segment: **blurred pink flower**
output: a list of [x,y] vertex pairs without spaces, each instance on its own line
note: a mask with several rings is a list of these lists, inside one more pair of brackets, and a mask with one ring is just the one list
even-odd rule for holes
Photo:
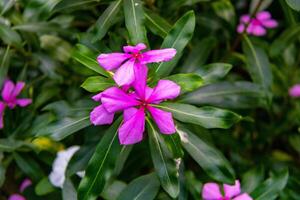
[[266,35],[266,29],[269,28],[274,28],[278,26],[278,22],[275,20],[271,18],[271,14],[267,11],[260,11],[262,12],[258,12],[255,17],[251,19],[249,14],[240,16],[240,23],[237,28],[237,32],[242,33],[243,33],[247,24],[249,24],[246,31],[249,35],[262,36]]
[[236,180],[234,185],[231,185],[223,184],[224,193],[224,197],[221,192],[219,185],[216,183],[208,183],[204,184],[202,191],[202,196],[203,200],[247,200],[252,200],[252,198],[246,193],[241,193],[240,183],[239,180]]
[[300,84],[297,84],[293,86],[289,89],[289,95],[292,97],[300,97]]
[[16,86],[11,80],[6,80],[4,83],[4,85],[1,93],[3,101],[0,101],[0,128],[3,128],[3,117],[4,111],[7,105],[10,109],[12,109],[17,105],[23,107],[24,107],[32,103],[32,100],[27,98],[21,98],[17,99],[17,97],[21,92],[25,85],[25,83],[23,82],[17,82]]
[[138,63],[143,65],[148,63],[161,62],[165,62],[170,60],[174,57],[176,53],[176,49],[172,48],[163,49],[159,50],[153,50],[142,52],[140,52],[148,47],[144,43],[140,43],[135,46],[124,46],[123,49],[125,53],[116,53],[100,54],[97,59],[99,64],[106,70],[112,70],[117,69],[114,75],[114,80],[119,86],[130,85],[135,79],[136,74],[139,74],[137,66]]
[[19,194],[13,194],[7,199],[10,200],[26,200],[26,198]]
[[28,187],[32,185],[32,181],[30,179],[26,178],[27,179],[24,179],[20,186],[19,191],[22,192]]
[[147,67],[144,65],[137,65],[139,73],[136,77],[136,80],[133,84],[134,92],[127,93],[123,90],[116,87],[112,87],[93,97],[94,100],[103,102],[102,104],[94,108],[90,115],[91,122],[95,125],[100,125],[112,123],[115,111],[124,111],[124,120],[119,129],[119,140],[121,144],[128,145],[140,142],[143,138],[143,133],[145,129],[145,112],[149,111],[162,134],[171,134],[175,133],[175,127],[172,114],[152,106],[154,104],[158,104],[164,100],[176,98],[180,92],[180,86],[173,82],[168,80],[160,80],[157,85],[157,86],[152,89],[146,85],[147,73]]

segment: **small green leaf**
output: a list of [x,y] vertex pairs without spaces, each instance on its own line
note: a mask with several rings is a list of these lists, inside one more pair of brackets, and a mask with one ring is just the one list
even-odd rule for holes
[[163,37],[161,38],[165,38],[171,29],[172,27],[166,20],[157,14],[155,13],[151,10],[146,10],[145,15],[145,25],[149,28],[151,32],[157,35]]
[[35,187],[35,193],[40,196],[46,195],[54,191],[55,189],[55,188],[50,182],[48,178],[49,177],[46,177],[44,178],[38,182],[36,186]]
[[212,5],[213,8],[217,16],[218,16],[225,20],[234,27],[234,26],[236,22],[236,16],[234,7],[231,2],[230,0],[218,0],[220,1],[213,2]]
[[173,156],[171,157],[176,158],[182,158],[184,154],[184,153],[181,146],[180,139],[179,135],[177,134],[165,135],[163,134],[161,135],[163,139],[163,144],[167,146],[172,153]]
[[131,182],[128,185],[120,194],[117,200],[154,200],[159,190],[160,185],[158,180],[156,174],[152,173],[147,175],[141,176],[135,179]]
[[205,84],[211,83],[223,78],[227,75],[230,70],[231,70],[232,66],[231,64],[223,63],[210,63],[212,64],[205,65],[200,67],[195,73],[199,74],[203,79]]
[[241,116],[233,112],[226,110],[208,106],[199,108],[188,104],[172,103],[163,103],[159,105],[155,105],[155,107],[161,108],[167,111],[172,112],[174,118],[175,118],[180,121],[194,124],[199,125],[205,128],[225,128],[223,129],[229,128],[234,124],[241,120],[242,118]]
[[53,8],[52,12],[60,12],[67,9],[70,10],[70,9],[74,10],[76,9],[80,9],[85,6],[87,5],[91,5],[99,3],[100,0],[62,0]]
[[242,180],[242,185],[241,183],[244,192],[250,193],[261,184],[264,178],[264,168],[262,167],[256,167],[252,169],[251,169],[244,174]]
[[300,1],[298,0],[286,0],[286,3],[293,9],[297,11],[300,11]]
[[8,45],[4,53],[4,54],[1,59],[0,64],[0,88],[2,88],[3,83],[7,76],[8,71],[9,67],[10,59],[11,55],[10,51],[10,47]]
[[14,45],[20,48],[22,40],[19,34],[10,27],[4,24],[0,23],[0,37],[4,43],[8,44],[9,45]]
[[82,87],[86,90],[90,92],[97,92],[102,91],[114,85],[114,81],[111,79],[106,78],[101,76],[92,76],[94,77],[90,77],[84,81],[84,83],[80,86]]
[[63,200],[73,200],[77,199],[77,193],[71,180],[70,179],[66,179],[63,185],[62,192]]
[[203,80],[199,75],[190,73],[188,74],[177,74],[170,76],[166,77],[165,79],[171,80],[177,83],[181,88],[181,94],[183,93],[190,92],[198,88],[203,85]]
[[195,135],[190,131],[182,126],[183,125],[178,125],[177,130],[180,136],[182,145],[183,147],[190,155],[203,169],[209,176],[217,181],[224,183],[233,183],[235,179],[235,175],[233,170],[230,164],[220,152],[214,147],[208,144],[203,140]]

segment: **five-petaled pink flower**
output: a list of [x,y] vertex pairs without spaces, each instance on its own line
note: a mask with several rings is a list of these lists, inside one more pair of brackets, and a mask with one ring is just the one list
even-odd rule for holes
[[251,18],[250,15],[242,15],[240,19],[240,23],[237,28],[237,30],[239,33],[243,33],[247,25],[248,24],[249,24],[246,31],[249,35],[261,36],[266,35],[266,29],[269,28],[274,28],[278,26],[278,25],[277,21],[271,18],[271,14],[267,11],[260,11],[262,12],[258,12],[254,18]]
[[120,86],[129,85],[134,82],[136,74],[138,74],[141,72],[137,72],[138,68],[136,66],[140,64],[144,65],[150,63],[159,62],[163,62],[171,60],[176,54],[176,49],[172,48],[163,49],[159,50],[153,50],[142,52],[140,52],[148,47],[144,43],[140,43],[135,46],[124,46],[123,49],[125,53],[116,53],[100,54],[97,59],[99,64],[106,70],[112,70],[117,69],[114,75],[114,79],[116,83]]
[[297,84],[293,86],[289,89],[289,94],[291,97],[295,97],[296,98],[300,97],[300,84]]
[[180,92],[180,86],[173,82],[168,80],[160,80],[155,88],[151,88],[146,85],[147,73],[147,69],[145,65],[137,65],[138,70],[140,73],[136,75],[136,80],[133,84],[134,92],[127,92],[117,87],[112,87],[93,97],[94,100],[101,101],[102,104],[93,109],[90,115],[91,122],[95,125],[111,124],[113,120],[115,112],[124,111],[123,122],[119,129],[119,140],[121,144],[128,145],[140,142],[143,138],[143,133],[145,129],[145,123],[146,111],[150,111],[149,112],[157,125],[161,133],[166,134],[171,134],[175,133],[175,127],[171,112],[170,113],[154,107],[164,100],[176,98]]
[[204,184],[202,191],[202,196],[203,200],[252,200],[252,198],[246,193],[241,193],[240,183],[239,180],[236,180],[234,185],[231,185],[223,184],[224,194],[223,196],[222,193],[221,193],[219,185],[216,183],[208,183]]
[[2,95],[2,101],[0,101],[0,128],[3,128],[3,117],[5,108],[8,107],[11,109],[15,108],[15,106],[19,106],[24,107],[30,104],[31,104],[32,100],[27,98],[21,98],[17,99],[17,97],[21,92],[25,85],[25,83],[23,82],[17,82],[16,85],[10,80],[6,80],[4,83],[4,87],[3,87],[1,95]]

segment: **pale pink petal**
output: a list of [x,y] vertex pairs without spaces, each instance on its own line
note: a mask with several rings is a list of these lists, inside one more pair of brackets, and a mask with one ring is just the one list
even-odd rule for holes
[[10,200],[26,200],[25,197],[21,196],[23,195],[17,194],[13,194],[7,199]]
[[256,14],[256,18],[261,21],[268,19],[272,18],[271,17],[271,14],[267,11],[262,11]]
[[147,76],[148,70],[147,66],[142,64],[136,63],[134,70],[134,74],[135,78],[133,85],[134,88],[137,94],[140,98],[144,99],[145,95],[146,86],[147,84]]
[[133,60],[129,60],[120,67],[116,72],[113,77],[116,83],[120,86],[129,85],[133,82],[135,78],[134,73],[135,61]]
[[135,46],[129,46],[131,45],[125,46],[123,48],[124,52],[129,53],[136,53],[147,48],[147,47],[144,43],[140,43]]
[[27,98],[22,98],[24,99],[18,99],[16,100],[16,104],[22,107],[24,107],[32,103],[32,100]]
[[300,97],[300,84],[297,84],[295,85],[289,89],[289,95],[292,97]]
[[267,19],[269,20],[265,20],[261,21],[262,25],[265,27],[270,28],[274,28],[278,26],[278,22],[277,21],[272,19]]
[[142,58],[140,59],[141,63],[148,64],[146,63],[163,62],[170,61],[176,54],[176,49],[172,48],[167,48],[169,49],[152,50],[146,52],[142,54]]
[[252,30],[252,34],[256,36],[264,36],[266,33],[266,29],[263,27],[259,25],[255,26],[254,26]]
[[245,25],[243,24],[239,24],[237,28],[237,32],[239,33],[243,33],[245,28]]
[[25,84],[24,82],[17,82],[15,86],[14,90],[12,94],[14,97],[17,97],[20,93],[23,88],[24,88]]
[[132,115],[133,117],[134,115],[138,110],[137,108],[131,107],[133,108],[129,108],[125,110],[124,109],[123,115],[124,121],[129,121],[127,120],[131,119]]
[[1,101],[0,102],[0,128],[1,130],[4,126],[3,120],[5,107],[5,103]]
[[166,134],[172,134],[176,132],[175,125],[172,116],[173,115],[169,112],[164,111],[150,106],[147,107],[147,108],[151,114],[151,115],[158,127],[161,133]]
[[22,192],[28,187],[32,185],[32,181],[30,179],[26,178],[25,181],[24,179],[20,186],[19,191]]
[[248,193],[244,193],[232,199],[235,200],[252,200],[254,199],[247,194]]
[[140,108],[132,117],[123,123],[119,129],[119,140],[122,145],[129,145],[134,144],[140,142],[143,138],[143,133],[145,129],[145,113],[143,108]]
[[202,191],[202,196],[203,200],[217,200],[222,198],[222,195],[220,191],[219,185],[215,183],[207,183],[205,184],[204,185]]
[[239,180],[236,180],[234,185],[230,185],[226,184],[223,185],[224,189],[225,196],[231,198],[241,193],[240,183]]
[[99,101],[97,102],[101,101],[102,96],[102,92],[100,93],[99,93],[96,95],[92,96],[92,99],[95,101]]
[[140,103],[139,102],[131,96],[127,94],[122,90],[116,87],[112,87],[104,91],[102,96],[101,101],[103,105],[108,112],[115,112],[126,109],[131,107],[136,106]]
[[103,105],[98,105],[100,106],[95,107],[90,114],[90,120],[93,125],[100,125],[111,124],[113,121],[114,117],[114,113],[110,113],[105,109]]
[[249,22],[250,22],[250,16],[248,15],[242,15],[240,18],[240,22],[244,23],[245,24]]
[[168,99],[173,99],[177,97],[180,93],[180,86],[173,82],[174,81],[166,80],[160,80],[155,88],[154,88],[152,93],[148,100],[150,101],[148,102],[153,102]]
[[121,66],[121,64],[131,57],[131,55],[123,53],[110,53],[106,54],[100,54],[97,58],[98,63],[106,70],[112,70],[117,68]]
[[7,80],[4,82],[4,86],[2,90],[2,97],[4,101],[8,101],[12,100],[12,96],[15,86],[13,82],[9,80]]

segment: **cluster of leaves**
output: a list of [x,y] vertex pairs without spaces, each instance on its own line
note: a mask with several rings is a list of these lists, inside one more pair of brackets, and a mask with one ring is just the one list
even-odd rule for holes
[[[299,165],[300,137],[298,130],[300,123],[300,106],[298,101],[289,97],[287,91],[290,86],[300,81],[299,37],[300,33],[299,16],[300,5],[297,0],[252,0],[251,4],[245,0],[143,0],[51,0],[46,2],[42,0],[2,0],[0,6],[0,84],[8,77],[14,80],[22,80],[27,83],[26,91],[34,103],[28,108],[5,111],[5,127],[0,134],[0,200],[17,191],[18,183],[25,177],[31,178],[35,184],[23,194],[29,199],[78,199],[82,200],[102,198],[110,200],[143,199],[200,199],[202,184],[209,181],[232,184],[236,178],[241,180],[243,189],[257,200],[287,199],[300,199]],[[120,146],[116,132],[122,119],[117,119],[112,126],[90,126],[89,113],[96,104],[90,100],[91,93],[99,92],[114,84],[110,74],[102,69],[96,61],[97,54],[121,50],[124,44],[135,44],[143,41],[152,49],[176,47],[177,54],[173,61],[150,66],[149,82],[153,84],[162,78],[172,80],[181,86],[181,95],[176,101],[160,104],[161,109],[172,112],[177,124],[177,133],[169,136],[161,135],[152,121],[147,121],[147,137],[142,143],[132,146]],[[280,26],[261,39],[235,33],[240,14],[256,12],[267,8],[279,22]],[[81,145],[80,149],[71,160],[66,173],[66,180],[62,190],[54,188],[47,178],[57,151],[72,145]],[[74,174],[83,170],[87,172],[82,180]]]

